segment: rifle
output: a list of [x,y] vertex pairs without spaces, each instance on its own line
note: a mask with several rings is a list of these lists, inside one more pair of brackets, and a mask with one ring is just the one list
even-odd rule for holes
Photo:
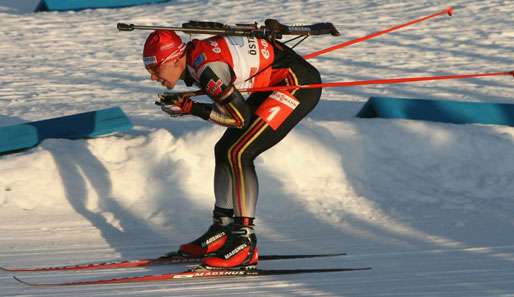
[[244,24],[228,25],[217,22],[195,21],[184,22],[181,27],[157,26],[150,26],[118,23],[116,28],[120,31],[147,30],[165,30],[178,31],[193,34],[208,34],[230,36],[241,36],[263,38],[271,40],[280,39],[285,35],[309,36],[314,35],[322,35],[331,34],[333,37],[341,35],[332,23],[318,23],[310,25],[284,25],[274,19],[266,19],[264,26],[259,27],[257,23],[251,24]]

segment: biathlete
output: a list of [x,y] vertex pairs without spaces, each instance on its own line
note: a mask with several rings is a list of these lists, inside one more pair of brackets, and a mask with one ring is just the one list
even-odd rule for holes
[[215,200],[212,224],[204,234],[191,242],[180,246],[178,253],[188,257],[202,258],[202,266],[211,269],[221,268],[244,269],[256,267],[258,260],[257,239],[254,230],[255,211],[258,195],[258,181],[254,165],[255,158],[282,140],[317,104],[321,95],[321,89],[303,89],[291,91],[255,92],[246,98],[237,90],[244,88],[290,85],[314,84],[321,82],[320,74],[315,68],[283,43],[254,37],[224,36],[217,35],[203,40],[194,39],[186,44],[174,31],[158,30],[150,34],[145,43],[143,53],[144,64],[152,79],[159,82],[168,89],[174,88],[178,80],[183,80],[187,86],[197,85],[213,100],[212,104],[196,102],[187,97],[181,97],[160,108],[172,116],[193,115],[228,128],[215,146],[215,171],[214,184]]

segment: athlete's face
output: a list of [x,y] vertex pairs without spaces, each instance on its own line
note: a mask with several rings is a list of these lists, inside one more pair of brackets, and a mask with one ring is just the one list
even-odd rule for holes
[[147,69],[150,74],[151,80],[160,82],[163,86],[169,89],[173,89],[180,78],[185,68],[185,57],[182,57],[181,59],[173,61],[168,61],[156,67],[152,67]]

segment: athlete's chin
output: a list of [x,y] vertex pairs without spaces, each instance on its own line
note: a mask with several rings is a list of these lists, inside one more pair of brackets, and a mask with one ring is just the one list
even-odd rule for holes
[[176,85],[176,83],[173,83],[166,81],[161,84],[168,89],[173,89]]

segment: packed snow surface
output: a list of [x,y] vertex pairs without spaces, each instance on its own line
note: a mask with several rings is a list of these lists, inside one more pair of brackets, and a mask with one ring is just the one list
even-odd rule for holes
[[[35,149],[0,157],[0,265],[8,267],[50,265],[160,256],[203,232],[209,224],[213,202],[214,145],[225,129],[194,118],[171,119],[152,103],[162,88],[148,77],[141,60],[142,45],[148,32],[117,33],[116,23],[175,25],[192,20],[250,23],[274,17],[284,23],[333,22],[342,33],[342,37],[312,37],[297,48],[299,53],[305,54],[454,6],[454,17],[445,16],[316,58],[311,61],[320,71],[325,82],[400,77],[507,71],[514,70],[514,0],[462,1],[421,0],[400,2],[388,0],[364,1],[307,0],[301,1],[203,1],[173,1],[166,4],[75,12],[30,13],[34,1],[0,1],[0,127],[116,106],[122,107],[136,127],[125,133],[87,140],[47,140]],[[514,296],[514,128],[482,125],[458,125],[402,120],[360,119],[353,117],[371,95],[414,98],[513,103],[514,81],[508,77],[491,78],[325,89],[319,106],[287,138],[257,159],[256,166],[261,183],[256,226],[261,254],[345,252],[349,255],[327,259],[262,262],[261,268],[373,267],[368,271],[100,286],[32,289],[14,281],[9,273],[0,273],[1,296],[398,296]],[[180,271],[183,265],[147,269],[62,273],[17,274],[25,279],[37,282],[65,281]]]

